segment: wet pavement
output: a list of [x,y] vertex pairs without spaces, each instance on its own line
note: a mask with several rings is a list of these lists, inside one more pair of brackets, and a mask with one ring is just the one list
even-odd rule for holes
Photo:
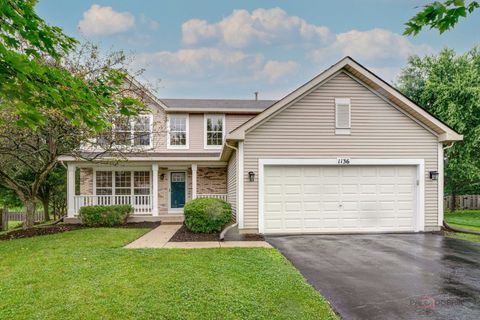
[[267,241],[282,252],[317,290],[330,301],[336,312],[346,319],[480,319],[480,244],[445,237],[439,234],[390,234],[388,235],[311,235],[267,237]]

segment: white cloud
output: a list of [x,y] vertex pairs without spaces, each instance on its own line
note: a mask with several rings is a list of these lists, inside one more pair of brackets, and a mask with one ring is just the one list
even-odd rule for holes
[[160,27],[160,23],[157,21],[150,18],[143,14],[141,14],[140,17],[140,22],[151,30],[155,31],[159,29]]
[[322,61],[334,57],[337,59],[347,55],[357,59],[373,60],[378,59],[404,59],[413,54],[419,54],[428,52],[432,49],[426,45],[415,45],[402,35],[383,29],[376,28],[371,30],[365,31],[352,30],[344,33],[340,33],[335,36],[335,40],[328,46],[314,50],[310,55],[317,61]]
[[145,53],[137,56],[135,63],[143,67],[148,66],[159,71],[161,75],[187,76],[190,78],[202,78],[210,76],[221,76],[225,74],[237,75],[244,74],[244,70],[254,70],[263,60],[263,56],[259,54],[249,54],[236,50],[224,50],[217,48],[197,48],[193,49],[183,49],[176,51],[161,51],[153,53]]
[[289,75],[298,70],[299,64],[293,61],[282,61],[268,60],[264,65],[260,72],[257,74],[262,78],[266,78],[268,81],[273,82]]
[[268,45],[281,44],[290,44],[293,42],[310,42],[314,43],[327,41],[329,35],[329,31],[327,27],[310,24],[303,19],[297,16],[290,16],[282,9],[277,7],[270,9],[257,9],[250,12],[246,10],[234,10],[233,13],[216,23],[211,24],[204,20],[193,19],[185,22],[182,26],[183,42],[187,45],[195,45],[202,44],[207,41],[216,40],[232,48],[243,48],[255,43],[259,43]]
[[146,68],[150,73],[154,73],[170,79],[196,80],[213,78],[217,80],[232,82],[237,82],[257,80],[266,81],[272,83],[283,79],[298,70],[299,64],[293,61],[288,61],[266,60],[262,54],[250,54],[237,50],[203,47],[205,48],[195,48],[183,49],[176,51],[163,51],[141,54],[136,57],[134,65],[135,68]]
[[112,9],[112,7],[104,7],[94,4],[83,14],[83,19],[79,22],[78,26],[83,33],[87,35],[107,35],[124,32],[135,26],[135,18],[128,12],[117,12]]

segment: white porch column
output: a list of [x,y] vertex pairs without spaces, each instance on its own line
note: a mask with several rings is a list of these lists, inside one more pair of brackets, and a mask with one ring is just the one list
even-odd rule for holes
[[68,217],[72,217],[76,214],[74,204],[75,198],[75,179],[76,165],[71,163],[68,163],[67,176],[67,206],[68,210],[67,211],[67,215]]
[[152,164],[152,194],[153,192],[152,199],[152,207],[153,205],[152,212],[152,216],[157,216],[159,215],[158,206],[158,164]]
[[197,164],[193,164],[191,165],[192,173],[192,199],[196,199],[197,197]]

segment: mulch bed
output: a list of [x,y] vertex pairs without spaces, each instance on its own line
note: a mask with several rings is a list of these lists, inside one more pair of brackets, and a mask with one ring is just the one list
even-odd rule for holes
[[[219,241],[220,232],[208,234],[194,233],[187,229],[185,225],[182,226],[172,237],[169,241],[174,242],[185,242],[208,241]],[[241,235],[241,239],[238,241],[264,241],[264,237],[262,235],[252,234],[246,235]]]
[[[37,227],[26,229],[16,229],[4,234],[0,235],[0,240],[10,240],[53,234],[85,228],[90,228],[80,224],[58,224],[56,225],[52,225]],[[148,228],[152,229],[160,225],[160,222],[139,222],[137,223],[128,223],[124,225],[118,226],[116,228]]]
[[219,241],[219,237],[220,233],[217,232],[215,233],[208,234],[194,233],[188,230],[185,225],[182,225],[182,226],[172,237],[169,241],[174,242],[185,242],[206,241]]

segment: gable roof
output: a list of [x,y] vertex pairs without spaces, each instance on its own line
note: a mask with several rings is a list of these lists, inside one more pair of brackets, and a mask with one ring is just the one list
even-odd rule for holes
[[401,109],[409,115],[427,127],[438,136],[439,142],[458,141],[464,138],[444,123],[416,104],[386,82],[358,63],[352,58],[347,56],[314,78],[275,103],[264,111],[232,131],[227,136],[227,140],[243,140],[246,133],[297,101],[307,94],[321,85],[341,71],[345,71],[363,82],[371,89]]
[[160,99],[171,113],[176,111],[183,112],[187,111],[192,112],[229,112],[252,113],[258,113],[262,112],[267,108],[274,104],[277,100],[249,100],[227,99]]

